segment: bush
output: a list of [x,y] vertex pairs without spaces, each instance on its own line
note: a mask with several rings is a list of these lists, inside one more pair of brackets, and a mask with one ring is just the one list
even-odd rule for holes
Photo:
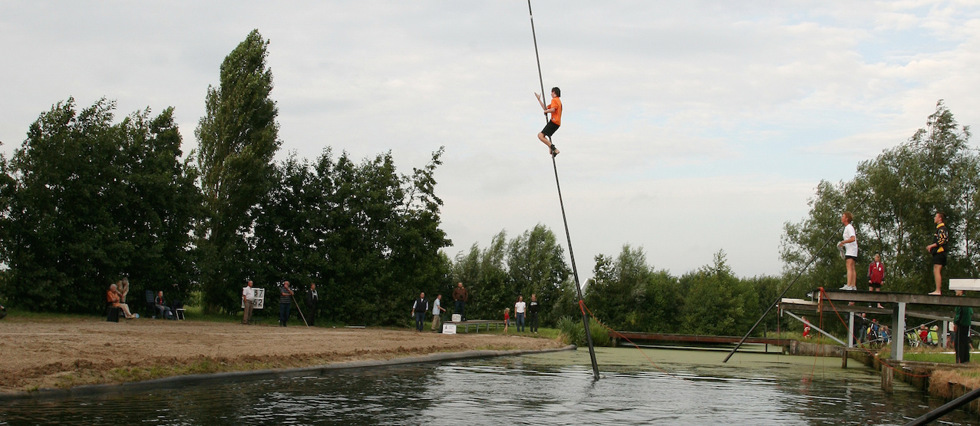
[[[584,328],[582,321],[576,318],[570,317],[563,317],[558,321],[559,337],[564,344],[574,344],[580,347],[587,346]],[[590,318],[589,326],[594,346],[612,346],[612,341],[606,328],[594,319]]]

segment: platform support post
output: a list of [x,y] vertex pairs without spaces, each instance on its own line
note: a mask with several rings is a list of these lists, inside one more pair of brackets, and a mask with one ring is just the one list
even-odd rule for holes
[[892,349],[891,358],[895,361],[902,361],[903,359],[904,346],[905,342],[906,322],[905,316],[906,312],[906,303],[902,302],[898,302],[893,309],[893,329]]

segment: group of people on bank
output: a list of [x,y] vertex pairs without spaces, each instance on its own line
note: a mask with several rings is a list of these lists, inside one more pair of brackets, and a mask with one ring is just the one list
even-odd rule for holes
[[[411,314],[415,321],[415,327],[418,332],[423,331],[426,313],[431,311],[432,319],[431,331],[441,332],[442,314],[448,312],[442,305],[442,294],[436,295],[431,304],[427,300],[424,292],[421,292],[418,298],[413,301]],[[532,294],[529,302],[524,301],[523,296],[519,295],[513,307],[515,316],[514,320],[519,332],[523,332],[527,327],[531,333],[538,333],[539,315],[539,304],[536,294]],[[468,292],[461,282],[458,282],[452,296],[455,304],[453,313],[461,315],[459,321],[466,321],[465,306],[469,298]],[[504,332],[507,332],[511,320],[510,315],[511,310],[508,306],[504,311]]]
[[[106,293],[106,302],[108,307],[114,309],[119,308],[126,319],[132,319],[139,318],[139,314],[132,311],[129,305],[126,301],[130,288],[130,283],[128,277],[124,278],[110,285]],[[175,308],[166,302],[162,289],[153,296],[151,303],[148,296],[148,304],[152,303],[157,318],[174,319],[174,314]]]
[[[422,332],[426,313],[430,311],[430,305],[425,297],[425,293],[421,292],[418,298],[414,300],[412,305],[411,314],[415,321],[416,331]],[[453,292],[452,296],[454,303],[454,309],[453,313],[460,315],[460,321],[466,321],[465,310],[466,303],[469,301],[469,294],[467,289],[463,286],[462,282],[458,282]],[[432,323],[431,330],[435,332],[441,332],[441,315],[448,311],[442,305],[442,295],[438,294],[431,304]]]
[[[529,326],[530,332],[537,333],[539,320],[538,318],[539,304],[535,294],[531,294],[531,299],[529,303],[524,302],[523,296],[518,296],[518,299],[514,306],[515,320],[515,324],[519,332],[525,331],[525,322]],[[505,326],[504,331],[506,333],[509,327],[510,319],[509,312],[509,308],[504,308],[504,322]]]
[[[285,281],[278,286],[279,300],[279,327],[286,327],[291,312],[291,308],[295,298],[295,291],[291,286],[289,281]],[[306,311],[299,310],[300,315],[307,325],[311,326],[315,325],[317,314],[317,306],[319,301],[319,297],[315,283],[310,283],[309,289],[305,292],[305,303]],[[246,325],[252,323],[252,314],[259,296],[255,292],[253,281],[249,280],[246,285],[242,290],[242,305],[244,310],[242,324]]]

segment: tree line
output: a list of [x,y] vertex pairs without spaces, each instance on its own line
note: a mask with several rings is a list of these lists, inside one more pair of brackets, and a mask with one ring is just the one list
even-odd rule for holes
[[[749,328],[781,291],[782,280],[774,277],[737,278],[727,263],[724,252],[717,252],[712,263],[678,277],[649,265],[643,249],[625,245],[617,256],[599,255],[595,257],[593,277],[584,284],[584,302],[589,314],[615,330],[635,330],[670,333],[739,335]],[[476,243],[466,252],[461,253],[452,261],[450,282],[438,290],[443,294],[451,294],[451,287],[456,282],[467,284],[472,300],[467,306],[467,317],[501,319],[503,309],[513,306],[519,295],[527,300],[532,293],[537,295],[542,323],[553,327],[564,317],[579,318],[582,313],[570,268],[565,262],[564,251],[549,228],[539,225],[509,240],[503,230],[494,236],[488,246],[481,249]],[[770,316],[761,329],[777,330],[776,317]]]

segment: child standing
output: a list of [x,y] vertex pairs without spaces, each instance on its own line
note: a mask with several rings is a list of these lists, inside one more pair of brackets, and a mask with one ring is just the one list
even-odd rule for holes
[[504,333],[508,333],[507,332],[509,325],[509,319],[510,317],[509,312],[509,308],[505,308],[504,313],[504,320],[505,324]]

